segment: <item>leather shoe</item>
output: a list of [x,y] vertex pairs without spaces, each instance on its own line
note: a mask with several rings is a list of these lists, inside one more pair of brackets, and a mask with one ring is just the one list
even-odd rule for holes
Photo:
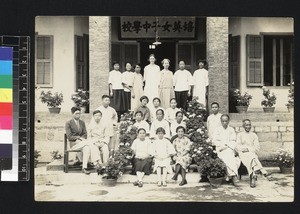
[[182,180],[179,185],[179,186],[183,186],[183,185],[187,184],[187,180]]
[[135,186],[138,186],[139,182],[140,181],[137,181],[133,182],[134,187]]
[[138,182],[138,187],[143,187],[143,182],[141,181]]

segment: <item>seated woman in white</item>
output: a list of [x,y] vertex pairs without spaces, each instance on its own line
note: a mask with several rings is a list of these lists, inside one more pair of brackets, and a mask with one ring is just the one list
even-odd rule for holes
[[236,139],[236,134],[234,129],[228,125],[229,123],[229,115],[225,114],[221,116],[221,120],[222,126],[217,128],[214,133],[213,140],[213,142],[216,146],[216,150],[219,158],[226,164],[227,170],[227,175],[229,179],[232,179],[233,184],[238,187],[238,179],[237,177],[238,173],[238,169],[240,165],[241,161],[238,157],[235,157]]
[[164,111],[162,109],[158,109],[156,113],[156,117],[157,119],[152,122],[150,130],[150,138],[155,139],[157,139],[156,130],[159,128],[163,128],[165,131],[165,136],[163,137],[170,139],[170,129],[169,124],[164,118]]
[[180,109],[176,107],[177,105],[176,99],[174,98],[173,97],[170,101],[170,107],[166,109],[165,114],[166,112],[165,118],[170,124],[174,121],[176,120],[176,113],[182,110],[180,110]]
[[153,100],[153,105],[149,105],[150,113],[150,121],[152,122],[154,121],[156,117],[156,113],[158,109],[162,109],[164,112],[165,115],[165,110],[162,106],[161,108],[161,100],[157,97],[156,96]]
[[143,119],[143,113],[141,111],[137,111],[135,114],[135,116],[136,122],[132,125],[139,129],[141,128],[145,129],[147,135],[149,135],[150,129],[149,127],[151,126],[144,120]]
[[177,134],[176,131],[177,127],[181,126],[185,128],[186,128],[186,124],[183,120],[183,113],[180,111],[176,113],[176,120],[175,120],[172,122],[170,127],[171,131],[171,135],[172,137],[176,135]]

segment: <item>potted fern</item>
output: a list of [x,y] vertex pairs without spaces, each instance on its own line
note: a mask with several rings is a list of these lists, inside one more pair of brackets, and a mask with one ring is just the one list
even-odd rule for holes
[[50,91],[44,92],[46,91],[42,91],[39,98],[40,98],[42,103],[46,103],[48,107],[50,113],[53,114],[58,114],[60,112],[61,108],[59,107],[63,101],[63,94],[57,92],[53,93]]

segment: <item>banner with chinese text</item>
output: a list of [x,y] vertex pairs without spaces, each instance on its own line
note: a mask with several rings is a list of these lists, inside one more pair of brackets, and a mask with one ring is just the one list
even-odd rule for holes
[[196,21],[195,17],[146,17],[145,16],[141,17],[135,17],[129,16],[131,17],[120,17],[120,30],[121,34],[120,35],[122,39],[129,38],[156,38],[156,28],[158,31],[157,33],[159,38],[195,38],[195,31]]

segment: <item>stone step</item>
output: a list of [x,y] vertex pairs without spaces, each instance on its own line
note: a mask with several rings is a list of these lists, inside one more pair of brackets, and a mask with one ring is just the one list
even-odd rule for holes
[[286,112],[276,112],[272,113],[256,112],[250,112],[240,114],[238,113],[230,113],[230,118],[232,122],[236,122],[234,121],[240,122],[244,119],[249,119],[254,122],[281,122],[294,121],[294,114]]
[[[49,185],[60,186],[66,184],[70,185],[83,184],[98,184],[102,183],[101,176],[94,172],[88,175],[83,174],[81,171],[69,171],[69,173],[65,173],[62,171],[46,171],[46,167],[41,167],[35,168],[35,185]],[[118,183],[133,183],[137,179],[135,175],[130,175],[128,171],[118,178]],[[188,183],[198,183],[200,178],[199,172],[187,172],[186,177]],[[149,175],[145,175],[143,181],[146,184],[157,184],[157,174],[151,174]],[[181,180],[181,175],[178,176],[178,182],[171,179],[174,174],[168,174],[167,179],[167,183],[179,183]],[[279,167],[266,167],[266,170],[273,173],[279,173]],[[246,175],[243,177],[247,177]]]

